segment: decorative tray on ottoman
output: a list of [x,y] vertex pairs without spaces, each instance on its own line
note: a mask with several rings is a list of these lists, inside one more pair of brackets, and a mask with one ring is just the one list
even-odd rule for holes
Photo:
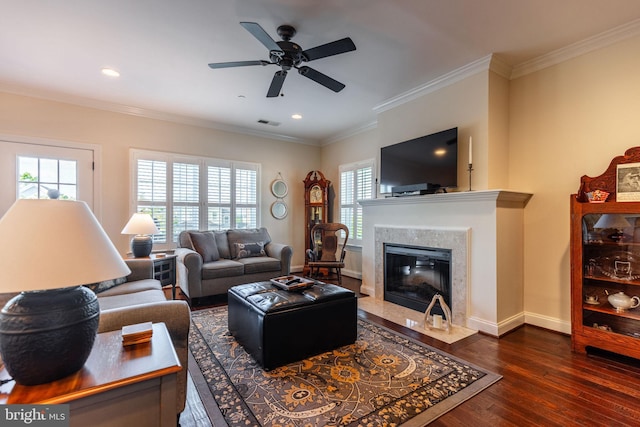
[[308,288],[312,286],[316,283],[314,280],[309,279],[293,275],[289,275],[285,276],[282,276],[271,279],[271,283],[280,288],[285,290],[292,291],[300,290]]

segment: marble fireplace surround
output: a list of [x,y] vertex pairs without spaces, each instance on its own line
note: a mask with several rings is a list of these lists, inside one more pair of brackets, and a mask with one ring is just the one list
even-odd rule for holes
[[466,325],[467,307],[467,266],[468,254],[469,228],[412,228],[385,226],[375,226],[375,298],[380,300],[384,299],[384,243],[444,249],[452,250],[451,264],[452,286],[451,300],[452,322],[455,325]]
[[524,208],[533,194],[499,189],[404,197],[379,198],[359,201],[363,208],[362,275],[361,292],[370,296],[372,303],[383,304],[390,311],[401,311],[404,307],[383,301],[383,279],[382,246],[385,242],[452,249],[453,275],[452,318],[453,324],[495,336],[500,336],[524,323]]

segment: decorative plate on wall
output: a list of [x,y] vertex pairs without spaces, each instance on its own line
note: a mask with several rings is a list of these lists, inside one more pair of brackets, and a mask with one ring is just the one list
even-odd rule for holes
[[275,179],[277,180],[274,180],[271,186],[271,190],[273,195],[277,198],[283,198],[287,195],[288,191],[288,187],[284,180],[280,179]]
[[286,204],[284,201],[278,200],[271,205],[271,213],[274,218],[278,219],[282,219],[286,217],[288,209]]

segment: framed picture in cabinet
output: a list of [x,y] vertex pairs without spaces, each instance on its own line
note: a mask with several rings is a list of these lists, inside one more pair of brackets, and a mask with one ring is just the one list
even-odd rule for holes
[[616,192],[617,193],[616,200],[619,202],[635,202],[640,201],[640,163],[628,163],[626,164],[618,164],[616,170],[617,174],[616,185],[617,185]]

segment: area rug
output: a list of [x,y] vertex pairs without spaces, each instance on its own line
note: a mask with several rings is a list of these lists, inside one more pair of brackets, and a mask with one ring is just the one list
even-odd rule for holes
[[227,307],[218,307],[192,313],[192,326],[189,339],[191,351],[207,383],[212,396],[229,426],[423,426],[498,381],[502,377],[390,330],[358,318],[358,339],[353,344],[269,371],[264,371],[227,331]]

